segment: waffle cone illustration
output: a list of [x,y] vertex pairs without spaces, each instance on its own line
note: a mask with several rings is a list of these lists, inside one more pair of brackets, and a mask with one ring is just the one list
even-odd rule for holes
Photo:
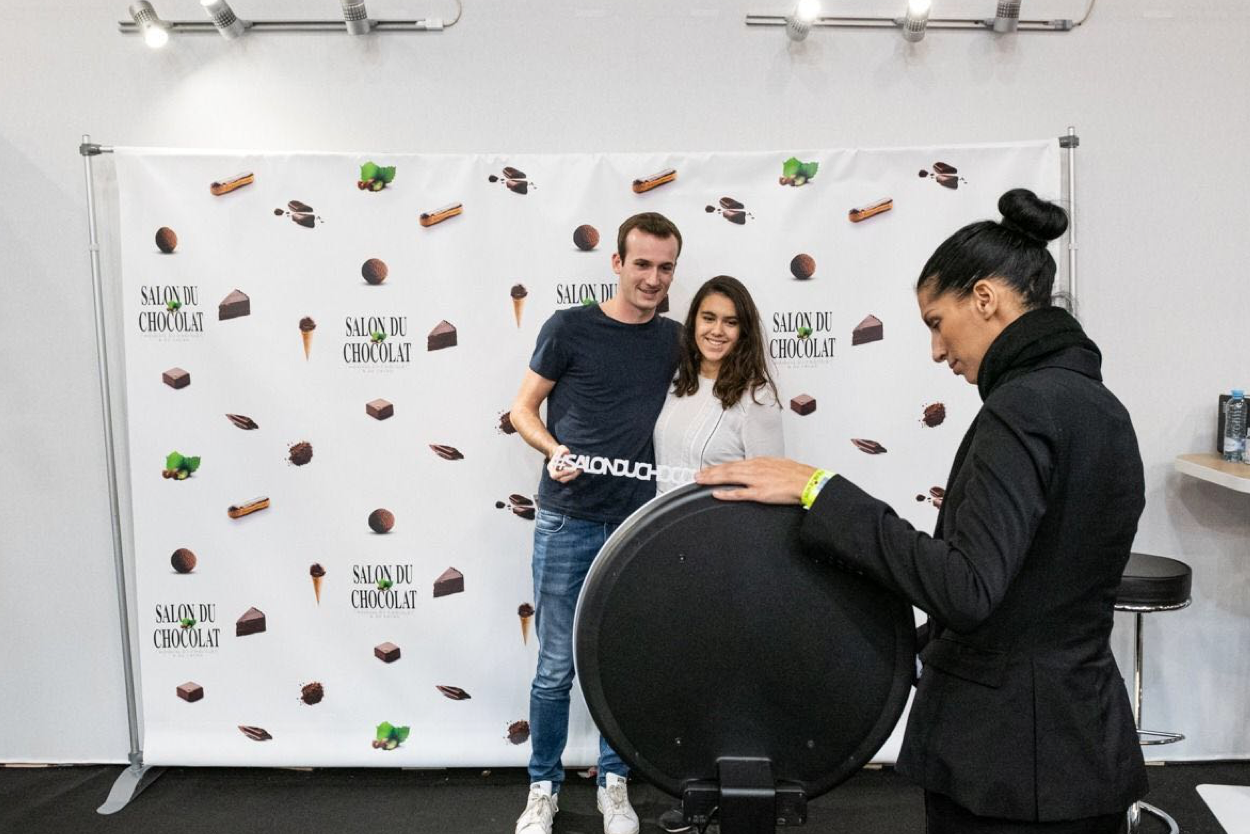
[[516,284],[511,288],[510,293],[514,310],[514,315],[518,329],[521,325],[522,315],[526,299],[528,292],[523,284]]
[[532,605],[525,603],[518,607],[518,615],[523,639],[523,643],[528,643],[528,636],[532,619],[534,615],[534,609]]
[[315,321],[310,317],[305,316],[299,321],[299,329],[301,334],[306,361],[309,359],[314,331],[316,327]]
[[319,563],[315,563],[310,566],[309,572],[318,606],[320,603],[322,585],[326,572],[323,566]]

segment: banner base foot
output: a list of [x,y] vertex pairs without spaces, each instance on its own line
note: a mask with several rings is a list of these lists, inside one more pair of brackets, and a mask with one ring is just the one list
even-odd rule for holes
[[164,773],[164,767],[132,764],[120,773],[113,786],[105,803],[97,809],[97,813],[107,815],[121,810]]

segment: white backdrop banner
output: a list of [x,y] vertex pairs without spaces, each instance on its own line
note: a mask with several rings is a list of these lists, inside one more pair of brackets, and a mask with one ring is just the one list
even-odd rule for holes
[[[126,375],[145,758],[151,764],[330,766],[521,766],[528,760],[528,691],[536,660],[530,569],[532,503],[542,461],[513,431],[506,417],[542,324],[558,308],[606,300],[616,288],[610,262],[619,222],[638,211],[661,211],[680,226],[685,240],[667,314],[681,320],[697,286],[718,273],[741,278],[758,301],[785,409],[784,430],[788,455],[847,475],[924,530],[931,529],[954,450],[979,404],[975,389],[932,361],[913,293],[918,271],[937,244],[965,222],[997,217],[996,198],[1017,185],[1060,198],[1058,144],[1049,140],[1005,145],[734,154],[468,155],[234,153],[118,148]],[[596,732],[576,696],[566,766],[594,761]]]

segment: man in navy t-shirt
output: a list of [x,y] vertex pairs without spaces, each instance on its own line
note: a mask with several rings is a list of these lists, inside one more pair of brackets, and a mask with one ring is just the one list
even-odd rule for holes
[[[577,598],[591,562],[618,524],[655,494],[654,482],[602,474],[589,474],[561,463],[569,454],[654,464],[652,432],[678,363],[681,325],[655,313],[671,285],[682,242],[677,226],[658,212],[632,216],[620,226],[612,267],[619,279],[616,295],[605,302],[556,312],[544,325],[510,415],[514,428],[548,459],[540,483],[532,559],[539,658],[530,698],[531,756],[529,767],[531,786],[526,809],[517,822],[516,834],[550,834],[563,774],[561,758],[567,738],[570,691],[573,679],[572,631]],[[627,767],[601,737],[597,796],[606,834],[637,834],[639,826],[626,791]],[[547,402],[547,424],[538,416],[543,401]]]

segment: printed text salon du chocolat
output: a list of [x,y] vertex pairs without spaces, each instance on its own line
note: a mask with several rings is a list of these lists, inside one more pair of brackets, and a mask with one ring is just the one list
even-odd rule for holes
[[349,365],[382,365],[409,364],[411,357],[412,342],[406,339],[408,332],[408,316],[349,316],[344,319],[344,335],[346,339],[342,351],[344,362]]

